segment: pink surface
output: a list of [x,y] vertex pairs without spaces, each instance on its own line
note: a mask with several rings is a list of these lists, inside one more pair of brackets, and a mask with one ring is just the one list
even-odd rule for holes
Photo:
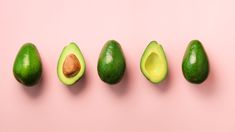
[[[74,0],[0,0],[0,47],[1,51],[0,60],[0,132],[103,132],[173,132],[235,132],[235,88],[233,84],[235,80],[234,56],[235,14],[234,0],[145,0],[86,0],[82,1]],[[12,67],[14,59],[21,45],[26,42],[32,42],[36,44],[41,55],[44,69],[42,82],[32,90],[25,88],[16,81],[12,73]],[[127,62],[127,70],[123,81],[119,85],[111,86],[104,83],[99,79],[96,68],[99,53],[104,43],[110,39],[115,39],[121,43]],[[181,62],[186,46],[191,39],[198,39],[202,41],[210,59],[211,72],[207,81],[201,85],[194,85],[187,82],[184,78],[181,71]],[[63,47],[71,41],[77,42],[83,53],[86,60],[87,69],[85,78],[76,85],[69,88],[59,82],[56,72],[57,61]],[[139,68],[139,61],[144,49],[151,40],[156,40],[163,45],[169,62],[169,75],[166,81],[160,85],[153,85],[144,78]]]

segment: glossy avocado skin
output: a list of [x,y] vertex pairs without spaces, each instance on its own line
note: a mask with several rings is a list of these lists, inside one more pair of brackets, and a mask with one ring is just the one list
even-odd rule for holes
[[30,86],[34,85],[40,80],[42,72],[42,68],[41,59],[37,49],[35,45],[31,43],[27,43],[22,46],[17,55],[14,62],[13,71],[15,77],[17,81],[23,84],[23,85]]
[[124,74],[126,66],[124,55],[120,45],[117,41],[113,40],[109,40],[103,47],[99,57],[97,69],[100,77],[103,81],[109,84],[115,84],[119,82],[122,78]]
[[190,82],[192,83],[199,84],[203,82],[207,79],[209,72],[209,63],[207,55],[205,50],[200,41],[196,40],[192,40],[189,44],[184,55],[182,66],[183,74],[186,79]]

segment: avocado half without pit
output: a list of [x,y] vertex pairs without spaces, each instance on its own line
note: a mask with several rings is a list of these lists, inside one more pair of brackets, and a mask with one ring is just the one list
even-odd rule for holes
[[166,56],[162,47],[162,46],[155,41],[151,41],[147,47],[146,48],[141,58],[140,67],[143,74],[150,82],[155,83],[159,83],[163,81],[166,77],[168,72],[168,65]]
[[85,72],[86,66],[84,58],[81,51],[77,45],[73,42],[70,43],[70,44],[63,48],[63,50],[58,61],[57,67],[57,71],[58,77],[61,82],[66,85],[72,85],[74,84],[81,79]]
[[14,62],[13,69],[14,76],[18,82],[22,83],[24,85],[28,86],[32,86],[34,85],[40,80],[42,72],[42,65],[40,56],[38,51],[35,45],[31,43],[25,43],[20,49],[16,57]]
[[190,82],[195,84],[199,84],[203,82],[207,79],[209,72],[209,61],[205,50],[202,44],[199,40],[192,40],[188,45],[183,58],[182,67],[183,74],[187,81],[188,80]]
[[99,56],[97,68],[100,79],[106,83],[111,84],[115,84],[121,81],[122,78],[124,74],[126,66],[125,58],[121,47],[119,43],[117,41],[113,40],[108,40],[110,41],[107,41],[101,51],[101,52]]

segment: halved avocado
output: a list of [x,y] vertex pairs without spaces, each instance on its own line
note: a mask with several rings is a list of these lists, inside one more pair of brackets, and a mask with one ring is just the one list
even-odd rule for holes
[[82,54],[82,53],[79,48],[76,44],[77,43],[71,42],[70,44],[63,48],[63,50],[58,61],[57,67],[57,71],[58,77],[63,84],[68,85],[72,85],[81,79],[85,72],[86,66],[84,58]]
[[168,71],[168,66],[166,56],[162,47],[162,46],[155,41],[151,41],[147,47],[146,48],[142,56],[140,66],[142,72],[147,79],[153,83],[159,83],[165,79],[167,75]]

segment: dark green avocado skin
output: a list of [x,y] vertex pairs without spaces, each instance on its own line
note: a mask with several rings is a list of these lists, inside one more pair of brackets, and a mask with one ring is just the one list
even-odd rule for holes
[[124,74],[126,66],[124,55],[120,45],[117,41],[113,40],[109,40],[103,47],[99,56],[97,68],[99,77],[105,82],[109,84],[115,84],[119,82],[122,78]]
[[200,41],[196,40],[192,40],[189,44],[184,55],[182,65],[182,69],[184,77],[190,82],[192,83],[199,84],[203,82],[207,79],[209,72],[209,63],[207,55]]
[[19,51],[15,59],[13,67],[13,72],[16,79],[16,80],[24,85],[28,86],[32,86],[36,84],[39,80],[41,77],[42,72],[42,68],[41,59],[37,49],[35,45],[31,43],[27,43],[23,45]]

